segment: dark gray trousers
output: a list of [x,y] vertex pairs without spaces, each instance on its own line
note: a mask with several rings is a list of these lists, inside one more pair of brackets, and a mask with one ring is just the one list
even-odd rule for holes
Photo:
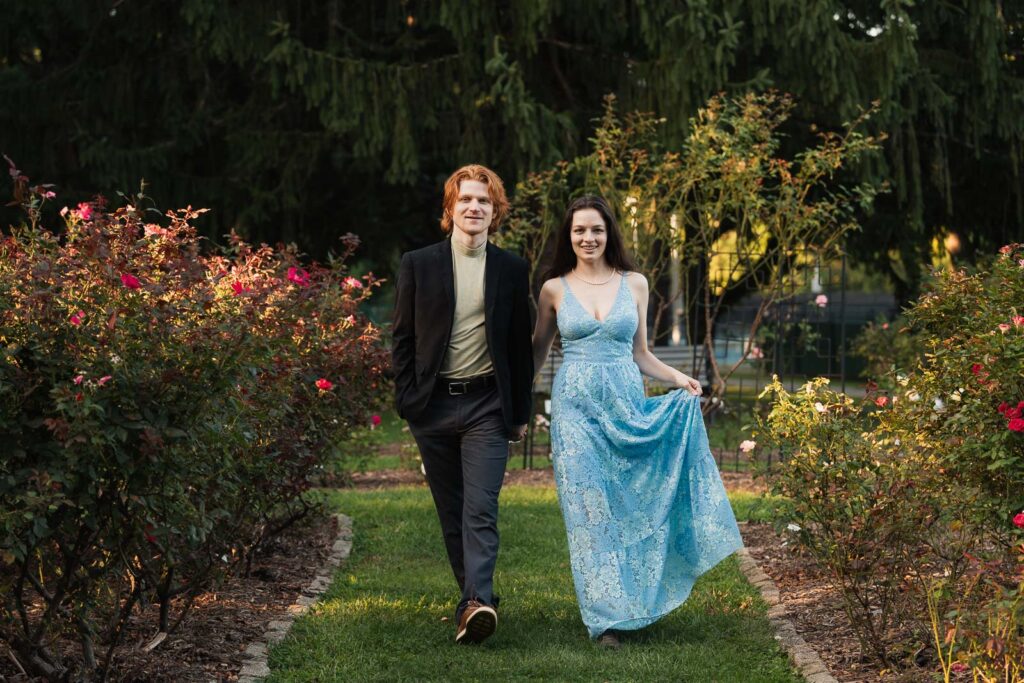
[[497,606],[493,590],[493,575],[497,557],[499,537],[497,526],[498,502],[508,456],[508,432],[503,420],[499,395],[494,387],[463,395],[449,396],[446,384],[440,382],[424,412],[408,424],[420,450],[428,482],[438,514],[449,561],[462,594],[456,613],[457,619],[469,600]]

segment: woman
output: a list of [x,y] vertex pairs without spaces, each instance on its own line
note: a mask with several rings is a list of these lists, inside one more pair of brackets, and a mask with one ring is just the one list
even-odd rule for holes
[[[700,409],[700,382],[659,361],[648,348],[646,323],[649,286],[644,276],[634,273],[611,209],[603,198],[585,195],[570,204],[557,237],[554,265],[540,292],[533,344],[535,368],[541,368],[558,330],[565,355],[553,385],[551,437],[556,484],[568,535],[573,574],[581,614],[591,636],[611,649],[620,646],[614,630],[633,630],[647,626],[685,602],[696,579],[743,544],[710,450]],[[641,374],[684,390],[657,397],[645,398]]]

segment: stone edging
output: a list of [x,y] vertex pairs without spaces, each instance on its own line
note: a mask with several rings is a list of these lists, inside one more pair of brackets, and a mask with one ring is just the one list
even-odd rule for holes
[[797,632],[792,622],[786,618],[786,608],[782,603],[777,586],[768,575],[763,572],[745,547],[736,553],[741,570],[749,581],[759,589],[762,597],[769,606],[767,615],[774,630],[776,639],[787,654],[792,664],[809,683],[838,683],[837,679],[832,676],[819,656]]
[[287,614],[278,620],[271,621],[262,638],[250,643],[243,653],[243,664],[238,677],[238,683],[257,683],[270,674],[268,663],[268,648],[284,639],[295,619],[305,613],[329,587],[336,569],[349,556],[352,545],[352,519],[342,514],[334,514],[338,524],[338,532],[328,557],[323,566],[319,568],[311,583],[304,589],[294,603],[287,608]]

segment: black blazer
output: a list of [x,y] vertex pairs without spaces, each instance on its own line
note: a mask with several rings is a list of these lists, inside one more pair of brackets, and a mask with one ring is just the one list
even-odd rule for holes
[[[392,356],[398,414],[405,419],[415,419],[425,408],[434,388],[447,347],[454,316],[455,300],[451,242],[447,239],[442,242],[403,254],[398,278],[394,315]],[[510,432],[514,426],[528,423],[531,409],[533,366],[528,290],[528,264],[522,258],[488,243],[486,247],[485,288],[485,321],[487,342],[494,370],[505,423]]]

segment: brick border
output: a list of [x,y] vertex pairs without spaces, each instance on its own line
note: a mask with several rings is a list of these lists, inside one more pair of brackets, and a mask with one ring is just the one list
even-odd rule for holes
[[268,662],[268,651],[270,646],[280,642],[285,638],[295,619],[306,613],[309,609],[330,586],[334,572],[350,554],[352,545],[352,519],[344,514],[334,514],[338,524],[338,532],[328,557],[323,566],[318,569],[314,578],[280,619],[269,622],[268,627],[262,638],[250,643],[242,653],[243,661],[237,683],[257,683],[270,674]]
[[792,622],[786,617],[787,611],[781,600],[778,588],[769,576],[761,569],[745,547],[736,552],[741,570],[749,581],[759,590],[762,597],[769,606],[767,615],[775,633],[775,638],[788,656],[791,663],[808,683],[838,683],[819,656],[797,632]]

